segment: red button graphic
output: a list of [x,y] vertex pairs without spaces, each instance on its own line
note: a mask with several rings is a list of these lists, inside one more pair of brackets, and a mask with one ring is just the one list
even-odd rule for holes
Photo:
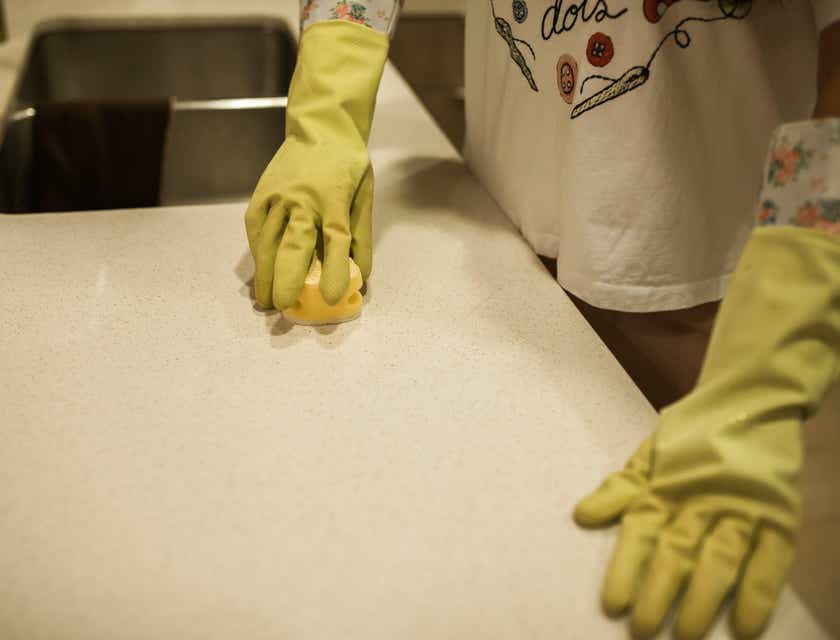
[[602,67],[608,64],[612,59],[614,55],[614,47],[611,38],[607,35],[601,32],[597,32],[591,36],[588,42],[586,51],[588,60],[593,66]]

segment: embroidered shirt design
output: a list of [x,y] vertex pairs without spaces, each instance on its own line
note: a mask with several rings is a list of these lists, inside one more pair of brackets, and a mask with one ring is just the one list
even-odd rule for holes
[[[604,88],[579,102],[573,107],[570,118],[574,119],[644,85],[650,77],[653,63],[665,44],[672,40],[680,49],[687,49],[693,40],[685,25],[693,22],[710,23],[726,20],[742,20],[748,16],[752,8],[752,0],[737,3],[733,0],[717,0],[720,14],[714,17],[688,17],[678,22],[674,29],[663,36],[646,63],[629,68],[618,79],[593,73],[581,82],[580,93],[582,94],[587,83],[591,80],[604,80],[610,82]],[[669,5],[678,0],[673,0]]]
[[530,52],[533,59],[537,59],[535,53],[530,44],[523,40],[515,38],[510,23],[496,14],[494,0],[489,0],[492,14],[494,21],[496,30],[508,46],[511,58],[517,65],[533,91],[537,92],[539,91],[537,83],[524,55],[518,45],[520,43],[527,47]]

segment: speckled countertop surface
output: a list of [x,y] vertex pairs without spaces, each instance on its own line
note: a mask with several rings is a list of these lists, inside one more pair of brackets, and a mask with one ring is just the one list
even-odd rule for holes
[[[574,526],[569,515],[573,502],[625,459],[654,423],[653,411],[466,168],[393,69],[386,70],[371,147],[377,171],[375,270],[361,321],[328,330],[296,327],[252,309],[249,281],[253,273],[241,222],[245,203],[146,210],[0,217],[0,576],[0,636],[53,639],[216,638],[382,639],[489,638],[626,638],[626,626],[602,618],[596,598],[615,532],[585,533]],[[209,2],[76,2],[73,15],[181,15]],[[12,73],[28,28],[51,12],[51,2],[27,0],[8,7],[13,41],[0,49],[0,65]],[[826,635],[789,590],[768,638],[820,638]],[[249,2],[226,11],[292,16],[296,2]]]

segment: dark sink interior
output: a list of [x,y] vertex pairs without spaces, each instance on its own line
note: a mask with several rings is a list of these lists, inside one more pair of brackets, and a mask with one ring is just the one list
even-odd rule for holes
[[16,94],[14,111],[41,102],[80,99],[133,99],[175,96],[187,100],[250,97],[286,96],[294,65],[294,43],[284,24],[267,20],[263,22],[211,22],[195,24],[184,23],[99,26],[79,24],[43,31],[33,40]]
[[[286,98],[296,59],[296,42],[287,26],[277,19],[146,21],[141,23],[61,21],[40,29],[32,41],[13,96],[4,118],[1,149],[0,211],[13,214],[33,211],[35,176],[38,168],[33,166],[33,126],[42,105],[156,100],[169,102],[169,122],[160,168],[160,205],[198,203],[244,198],[249,194],[261,172],[282,141]],[[100,208],[112,208],[106,201]]]

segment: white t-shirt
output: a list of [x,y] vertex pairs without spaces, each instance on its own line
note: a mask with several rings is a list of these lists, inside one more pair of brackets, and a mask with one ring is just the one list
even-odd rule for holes
[[759,0],[734,7],[729,0],[472,0],[468,1],[466,81],[467,127],[466,157],[474,172],[538,254],[557,259],[559,284],[594,306],[641,313],[684,308],[721,298],[728,277],[755,222],[762,169],[771,132],[779,123],[810,117],[816,97],[817,44],[820,27],[840,18],[840,0],[782,2]]

